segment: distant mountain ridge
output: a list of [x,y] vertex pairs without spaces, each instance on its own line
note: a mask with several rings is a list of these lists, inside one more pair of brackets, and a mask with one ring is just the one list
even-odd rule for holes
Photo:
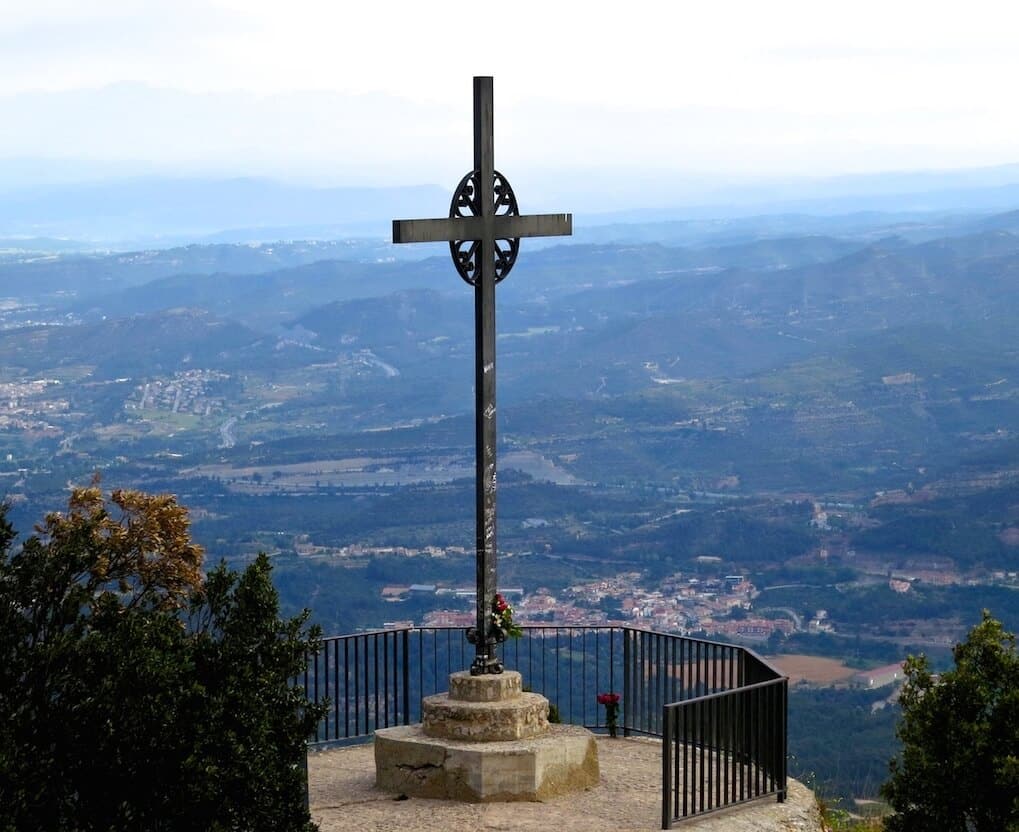
[[199,237],[233,229],[311,225],[332,230],[332,237],[373,229],[377,235],[385,232],[389,218],[401,216],[419,216],[448,201],[449,195],[432,185],[396,187],[342,187],[316,188],[251,177],[230,179],[144,177],[106,182],[40,186],[9,191],[0,202],[0,236],[41,235],[77,237],[98,240],[125,240],[134,237]]

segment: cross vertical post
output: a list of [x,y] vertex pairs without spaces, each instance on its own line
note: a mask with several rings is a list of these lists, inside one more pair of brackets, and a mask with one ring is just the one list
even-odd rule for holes
[[494,193],[493,78],[477,76],[474,80],[474,168],[479,174],[482,229],[480,272],[475,284],[475,352],[476,532],[476,654],[471,670],[475,673],[485,673],[496,669],[495,641],[488,636],[497,584],[496,456],[495,289]]
[[448,219],[393,220],[393,243],[448,241],[454,265],[463,280],[474,288],[475,298],[476,567],[477,582],[476,625],[467,631],[467,639],[476,646],[475,657],[470,669],[472,674],[500,673],[504,670],[495,648],[506,635],[492,622],[493,604],[497,588],[496,541],[496,483],[495,285],[508,275],[515,262],[521,237],[566,236],[572,234],[572,216],[568,214],[520,215],[511,185],[494,167],[493,110],[493,78],[474,77],[474,169],[464,176],[453,196]]

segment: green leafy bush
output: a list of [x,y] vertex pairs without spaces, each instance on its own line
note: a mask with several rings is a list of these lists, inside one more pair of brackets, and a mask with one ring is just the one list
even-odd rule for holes
[[928,829],[943,832],[1017,832],[1019,828],[1019,660],[1015,637],[985,611],[983,619],[954,650],[955,667],[938,677],[932,674],[924,657],[910,657],[906,667],[907,680],[900,696],[902,719],[897,732],[904,746],[900,757],[891,763],[891,778],[881,791],[896,812],[885,821],[888,832],[909,832]]
[[0,807],[0,829],[116,830],[314,830],[304,803],[304,743],[325,710],[289,683],[303,669],[305,653],[316,648],[319,632],[305,626],[306,615],[282,620],[267,558],[261,556],[241,574],[220,566],[203,577],[201,549],[190,542],[187,512],[170,497],[115,491],[108,506],[97,486],[73,491],[67,514],[53,514],[14,552],[14,533],[0,509]]

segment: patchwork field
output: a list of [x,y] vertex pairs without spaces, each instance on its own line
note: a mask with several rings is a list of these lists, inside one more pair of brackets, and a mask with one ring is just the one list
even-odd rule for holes
[[826,657],[801,654],[767,656],[769,662],[786,674],[792,684],[803,682],[819,685],[833,685],[846,682],[859,670],[848,666],[836,659]]

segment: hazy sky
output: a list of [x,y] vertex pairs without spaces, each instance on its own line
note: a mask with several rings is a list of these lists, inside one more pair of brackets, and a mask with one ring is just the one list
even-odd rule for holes
[[1019,162],[1019,47],[1019,3],[811,0],[569,2],[518,0],[512,3],[270,0],[0,0],[0,159],[23,157],[128,160],[177,167],[373,182],[455,182],[470,162],[470,76],[495,75],[497,165],[507,171],[520,164],[547,176],[613,168],[699,177],[812,175],[898,169],[969,167]]

